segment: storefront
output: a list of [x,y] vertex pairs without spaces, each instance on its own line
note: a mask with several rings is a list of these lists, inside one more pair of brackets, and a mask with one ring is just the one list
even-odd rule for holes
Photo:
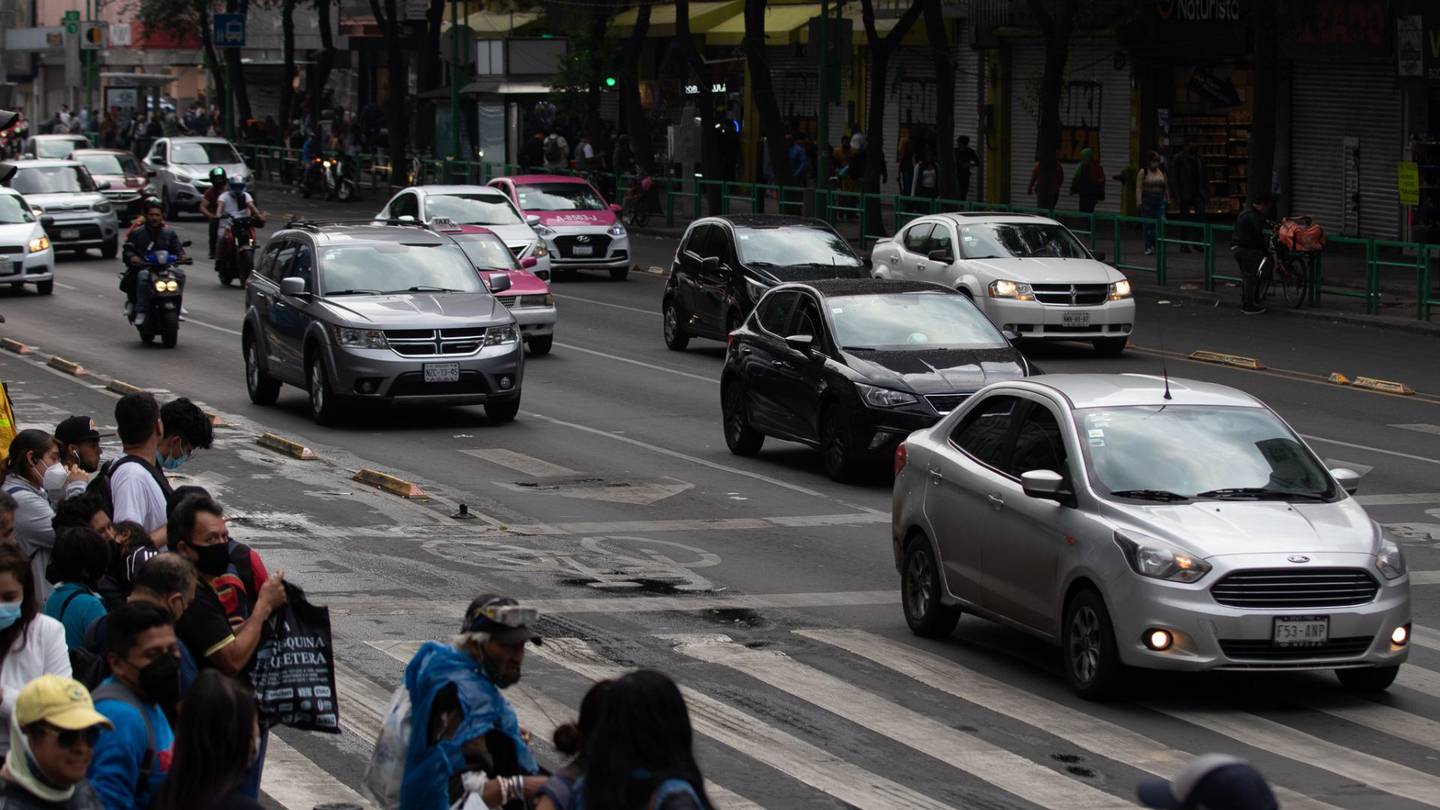
[[1398,191],[1402,208],[1402,237],[1409,240],[1432,243],[1440,242],[1440,11],[1422,2],[1401,3],[1395,10],[1396,55],[1395,70],[1401,89],[1405,157],[1397,172]]

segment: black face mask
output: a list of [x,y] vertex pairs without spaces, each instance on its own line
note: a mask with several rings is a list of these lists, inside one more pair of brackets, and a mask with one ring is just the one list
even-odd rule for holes
[[142,697],[163,706],[173,706],[180,694],[180,669],[179,660],[176,656],[164,654],[154,660],[140,670],[138,687]]
[[226,573],[229,563],[229,552],[226,543],[220,543],[215,545],[205,546],[190,545],[199,558],[194,562],[198,571],[208,577],[214,578]]

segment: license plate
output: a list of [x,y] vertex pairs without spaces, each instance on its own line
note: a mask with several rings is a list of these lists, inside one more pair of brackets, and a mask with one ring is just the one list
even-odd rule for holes
[[1066,312],[1062,314],[1062,322],[1063,326],[1082,327],[1089,326],[1091,321],[1091,313],[1087,311],[1082,311],[1078,312]]
[[59,234],[61,240],[69,240],[78,239],[80,236],[80,231],[77,229],[61,229]]
[[594,250],[593,246],[585,245],[577,245],[572,248],[572,255],[577,256],[591,256],[594,254]]
[[424,364],[423,369],[423,379],[425,383],[459,382],[460,378],[459,363],[443,363],[441,364]]
[[23,262],[19,261],[7,262],[0,262],[0,274],[11,275],[23,272]]
[[1273,643],[1278,647],[1307,647],[1324,645],[1328,640],[1328,616],[1288,616],[1275,618],[1273,626]]

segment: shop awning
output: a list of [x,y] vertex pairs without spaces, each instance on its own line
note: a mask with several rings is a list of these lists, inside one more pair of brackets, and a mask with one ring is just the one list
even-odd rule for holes
[[[717,0],[689,3],[690,30],[694,34],[706,34],[716,25],[743,11],[744,0]],[[672,3],[657,3],[652,6],[648,33],[650,37],[670,37],[676,35],[676,5]],[[611,25],[611,32],[622,36],[627,35],[633,30],[639,13],[638,8],[631,8],[616,16]]]
[[[478,38],[502,38],[518,30],[539,20],[543,15],[538,12],[489,12],[483,11],[471,14],[463,19],[463,24],[470,28]],[[448,30],[451,25],[448,12],[440,27],[442,31]]]
[[177,80],[177,77],[166,74],[156,74],[117,72],[100,72],[100,77],[109,87],[143,87],[147,88],[162,87]]
[[[795,43],[803,32],[809,20],[820,14],[820,4],[767,5],[765,12],[765,32],[767,45],[780,46]],[[706,45],[741,45],[746,31],[743,8],[730,17],[706,31]]]

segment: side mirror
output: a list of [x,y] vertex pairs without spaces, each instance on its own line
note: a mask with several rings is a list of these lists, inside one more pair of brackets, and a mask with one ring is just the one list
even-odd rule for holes
[[929,252],[928,256],[929,260],[938,262],[949,263],[955,261],[952,252],[946,249],[937,249]]
[[1021,474],[1022,489],[1025,495],[1032,498],[1050,500],[1061,501],[1066,494],[1064,478],[1060,474],[1050,470],[1033,470]]
[[520,259],[519,266],[523,269],[530,269],[538,266],[538,258],[531,256]]
[[808,356],[814,348],[814,336],[806,334],[798,334],[785,337],[785,341],[788,347],[795,351]]
[[55,221],[52,216],[42,215],[40,218],[40,223],[44,229],[49,230],[55,226]]
[[167,165],[167,161],[166,158],[157,156],[153,158],[149,161],[152,165],[156,165],[161,166]]
[[509,290],[512,286],[512,281],[509,275],[505,273],[492,273],[488,279],[488,285],[491,293],[497,293]]
[[395,219],[400,222],[412,223],[416,221],[416,217],[406,214],[408,215],[401,215]]
[[280,285],[282,294],[288,297],[302,297],[307,295],[306,284],[304,279],[297,277],[287,277],[282,279]]
[[619,204],[611,203],[608,207],[610,211],[614,213],[619,214],[623,212],[623,206]]
[[527,225],[533,227],[541,224],[541,220],[539,216],[534,214],[526,216],[525,220]]
[[1362,475],[1354,470],[1347,468],[1336,468],[1329,470],[1330,474],[1347,494],[1353,495],[1358,491],[1359,485]]
[[103,180],[96,183],[97,189],[102,191],[111,189],[112,185],[111,181]]
[[707,272],[718,272],[721,264],[720,259],[715,256],[702,257],[700,261],[701,269]]

